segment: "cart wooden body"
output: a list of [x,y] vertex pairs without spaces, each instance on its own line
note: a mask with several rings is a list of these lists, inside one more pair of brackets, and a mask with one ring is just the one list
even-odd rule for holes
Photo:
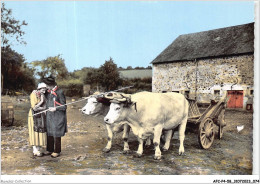
[[214,126],[216,125],[218,128],[218,135],[219,139],[222,137],[223,133],[223,127],[227,125],[226,124],[224,120],[224,115],[228,99],[226,97],[219,100],[220,101],[211,100],[211,102],[208,108],[202,113],[199,110],[197,103],[197,101],[192,99],[187,99],[189,103],[189,108],[188,123],[191,123],[199,125],[198,128],[199,128],[198,133],[198,139],[199,143],[202,148],[207,149],[211,146],[214,140],[215,135]]

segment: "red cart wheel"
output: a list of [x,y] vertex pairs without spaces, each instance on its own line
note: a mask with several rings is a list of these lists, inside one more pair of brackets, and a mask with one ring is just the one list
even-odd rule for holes
[[209,149],[212,144],[214,140],[214,124],[212,119],[210,118],[206,118],[205,120],[200,123],[199,129],[199,133],[198,137],[200,146],[204,149]]

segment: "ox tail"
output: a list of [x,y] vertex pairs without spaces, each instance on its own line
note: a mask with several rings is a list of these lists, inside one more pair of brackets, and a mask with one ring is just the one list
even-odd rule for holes
[[183,112],[183,116],[179,126],[179,128],[184,129],[184,132],[186,130],[186,126],[188,119],[189,105],[189,104],[186,98],[184,98],[184,103]]
[[184,108],[183,117],[180,123],[179,128],[179,136],[180,144],[179,151],[179,155],[182,155],[184,152],[184,144],[185,134],[186,128],[188,117],[188,102],[184,97]]

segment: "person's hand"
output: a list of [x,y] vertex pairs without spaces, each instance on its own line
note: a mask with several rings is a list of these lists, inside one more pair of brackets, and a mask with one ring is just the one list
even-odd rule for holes
[[50,107],[49,110],[50,111],[52,112],[56,111],[56,107]]

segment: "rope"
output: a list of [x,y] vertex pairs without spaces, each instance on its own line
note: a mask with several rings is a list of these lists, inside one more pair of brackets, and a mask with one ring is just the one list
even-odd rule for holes
[[[61,107],[75,103],[85,100],[86,100],[92,97],[98,97],[105,94],[113,92],[121,91],[125,89],[127,89],[132,87],[134,86],[129,86],[127,87],[121,88],[116,90],[103,93],[97,95],[93,95],[80,100],[79,100],[72,102],[62,105],[55,107],[57,108]],[[29,117],[32,117],[39,114],[49,111],[51,109],[47,109],[38,113],[34,114],[31,116]]]

